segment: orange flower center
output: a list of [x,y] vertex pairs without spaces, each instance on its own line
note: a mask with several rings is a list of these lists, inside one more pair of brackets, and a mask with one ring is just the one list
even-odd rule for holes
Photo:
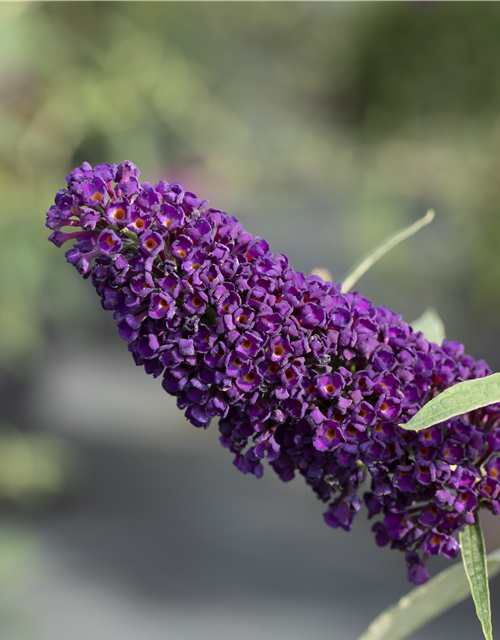
[[336,436],[336,430],[334,429],[328,429],[325,434],[327,438],[331,440],[335,438]]
[[145,227],[145,221],[140,218],[139,218],[134,222],[134,226],[138,229],[141,229]]
[[288,369],[285,373],[285,378],[289,381],[294,379],[295,378],[295,374],[292,369]]
[[122,221],[125,217],[125,212],[123,209],[119,208],[113,213],[113,217],[118,221]]
[[327,384],[325,388],[326,393],[331,394],[332,394],[335,392],[336,388],[333,384]]
[[269,367],[268,369],[269,373],[273,374],[273,375],[278,371],[279,367],[276,363],[272,363]]
[[252,347],[252,343],[250,340],[246,339],[244,341],[243,339],[242,345],[244,349],[248,350]]
[[285,350],[281,345],[276,345],[273,350],[273,354],[278,357],[282,356],[284,354]]
[[99,193],[95,193],[92,197],[91,199],[94,201],[102,201],[103,199],[103,195]]
[[256,377],[256,375],[254,372],[250,372],[244,376],[245,381],[250,382],[250,383],[254,381]]
[[146,247],[151,250],[155,248],[156,247],[158,243],[152,238],[151,238],[147,240],[145,244]]
[[198,307],[200,307],[201,306],[203,302],[201,298],[198,296],[197,296],[193,298],[192,302],[193,306]]

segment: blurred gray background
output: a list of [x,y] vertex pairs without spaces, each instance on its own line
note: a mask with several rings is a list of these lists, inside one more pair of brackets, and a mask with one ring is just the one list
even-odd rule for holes
[[[500,6],[496,3],[137,2],[0,3],[0,638],[48,640],[213,640],[263,638],[355,640],[376,615],[410,589],[401,554],[377,548],[363,512],[349,534],[326,527],[321,515],[324,508],[298,478],[285,486],[267,470],[261,481],[240,474],[220,447],[215,423],[206,432],[189,426],[161,386],[136,367],[91,288],[47,241],[43,217],[73,166],[130,159],[140,167],[143,180],[179,181],[213,206],[238,217],[248,231],[266,238],[274,251],[286,254],[297,271],[328,267],[337,282],[357,259],[393,232],[422,216],[432,206],[437,220],[383,258],[356,286],[366,297],[399,311],[410,322],[432,305],[444,320],[448,337],[465,343],[467,352],[500,369],[500,257]],[[480,638],[480,628],[469,600],[425,628],[414,638]],[[500,522],[484,519],[488,548],[500,547]],[[493,624],[499,624],[499,585],[492,582]],[[435,561],[433,573],[446,565]]]

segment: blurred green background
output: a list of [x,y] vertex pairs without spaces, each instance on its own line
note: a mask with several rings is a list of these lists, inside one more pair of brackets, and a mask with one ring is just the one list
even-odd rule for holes
[[357,286],[377,303],[397,309],[410,321],[431,304],[443,315],[450,337],[464,341],[472,354],[500,365],[498,341],[500,265],[500,75],[500,7],[495,3],[93,3],[11,3],[0,4],[0,186],[2,195],[0,247],[0,357],[2,365],[15,374],[24,374],[51,331],[92,332],[104,321],[88,284],[80,282],[59,251],[44,241],[43,216],[68,171],[85,160],[93,164],[131,159],[141,168],[143,180],[179,180],[215,206],[238,216],[251,232],[268,237],[274,250],[287,253],[298,270],[329,266],[337,281],[357,258],[390,233],[435,207],[437,222],[388,256]]
[[[80,351],[126,349],[117,336],[111,316],[103,312],[89,282],[83,281],[64,259],[63,252],[47,242],[44,215],[69,170],[85,161],[95,164],[130,159],[141,168],[143,180],[179,181],[213,206],[238,217],[249,232],[267,238],[273,251],[287,254],[295,268],[309,273],[315,267],[329,268],[337,282],[355,261],[393,232],[422,216],[430,206],[436,210],[436,221],[382,259],[356,286],[366,297],[399,311],[410,322],[432,305],[444,320],[448,338],[465,342],[466,351],[500,369],[500,71],[500,7],[499,3],[159,2],[5,2],[0,4],[0,375],[0,435],[7,458],[0,474],[0,504],[3,510],[49,510],[72,488],[85,448],[75,437],[44,437],[48,414],[42,420],[33,397],[48,396],[42,383],[51,371],[59,371],[58,385],[73,384],[91,410],[94,401],[87,387],[78,387],[78,359],[62,373],[67,346],[75,343]],[[71,416],[71,407],[64,413],[56,400],[52,404],[52,416]],[[95,372],[103,364],[94,356]],[[94,422],[106,419],[104,410]]]

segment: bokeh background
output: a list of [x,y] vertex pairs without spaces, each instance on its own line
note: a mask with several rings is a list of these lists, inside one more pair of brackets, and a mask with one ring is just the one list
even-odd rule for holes
[[[436,210],[436,221],[382,259],[356,286],[366,297],[397,310],[410,322],[431,305],[442,315],[448,338],[465,342],[467,351],[500,370],[500,7],[499,3],[159,2],[3,2],[0,13],[0,639],[50,640],[216,640],[261,638],[355,640],[378,612],[409,590],[402,556],[376,546],[363,513],[350,533],[331,530],[322,523],[322,506],[298,480],[284,486],[268,472],[262,480],[240,475],[218,443],[216,424],[204,432],[189,425],[158,384],[135,367],[108,314],[101,309],[89,281],[83,281],[47,239],[43,216],[73,166],[130,159],[141,168],[143,180],[179,181],[215,206],[236,215],[248,231],[267,238],[273,251],[286,254],[298,271],[327,267],[338,281],[354,262],[391,233],[421,217],[430,206]],[[479,638],[480,631],[470,600],[431,624],[414,638]],[[484,520],[489,548],[500,546],[500,523]],[[500,585],[493,583],[494,624],[500,622]]]

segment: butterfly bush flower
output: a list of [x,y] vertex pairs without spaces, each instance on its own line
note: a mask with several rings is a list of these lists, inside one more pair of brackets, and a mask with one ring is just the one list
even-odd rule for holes
[[371,483],[363,498],[370,517],[380,516],[373,529],[377,543],[405,551],[410,580],[418,584],[429,578],[424,565],[430,555],[441,554],[450,559],[458,554],[457,532],[473,521],[475,511],[481,507],[500,512],[500,408],[492,405],[419,432],[406,431],[397,425],[408,421],[421,406],[450,385],[491,374],[486,364],[464,354],[463,345],[445,340],[441,346],[429,342],[391,310],[376,306],[358,293],[342,293],[342,287],[295,271],[283,255],[270,253],[267,242],[244,231],[237,219],[211,207],[177,183],[139,184],[139,170],[129,161],[116,165],[102,164],[93,169],[87,162],[70,173],[46,216],[51,240],[58,247],[70,239],[75,242],[65,255],[85,279],[91,277],[104,309],[113,311],[118,330],[137,363],[155,377],[162,376],[162,385],[195,426],[207,428],[213,418],[218,418],[222,445],[234,453],[237,469],[261,477],[264,459],[285,483],[299,473],[328,507],[323,517],[328,525],[349,530],[363,502],[360,493],[365,475]]

